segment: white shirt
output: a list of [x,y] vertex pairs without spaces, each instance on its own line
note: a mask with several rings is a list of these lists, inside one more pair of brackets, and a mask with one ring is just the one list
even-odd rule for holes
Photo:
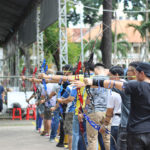
[[[51,93],[52,91],[53,93],[53,87],[57,85],[56,83],[49,83],[45,85],[47,86],[47,94],[50,95]],[[56,104],[56,95],[54,96],[50,99],[49,100],[51,106],[55,106]],[[46,94],[44,87],[43,85],[42,94],[40,94],[45,96]],[[50,104],[48,102],[47,101],[45,104],[46,106]]]
[[113,110],[112,125],[110,126],[119,126],[120,122],[120,120],[121,118],[117,115],[114,114],[121,114],[121,104],[122,100],[120,95],[119,94],[115,92],[111,92],[111,94],[110,98],[107,103],[107,108],[111,108],[115,109]]

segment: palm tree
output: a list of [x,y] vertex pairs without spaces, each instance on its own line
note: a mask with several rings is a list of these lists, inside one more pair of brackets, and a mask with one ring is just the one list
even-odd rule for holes
[[148,22],[141,22],[141,25],[132,24],[128,24],[128,27],[133,27],[134,28],[134,32],[137,31],[140,33],[142,40],[143,38],[143,41],[146,36],[146,29],[148,28],[150,32],[150,21]]
[[[131,44],[127,41],[125,39],[126,34],[124,33],[121,33],[117,34],[117,55],[118,57],[120,53],[121,55],[121,56],[125,57],[127,56],[127,52],[131,49]],[[102,59],[102,57],[99,52],[101,51],[99,51],[99,47],[101,43],[101,41],[99,40],[96,41],[92,40],[88,43],[89,42],[85,41],[86,44],[84,45],[87,45],[84,50],[85,55],[87,53],[91,53],[89,52],[94,51],[94,53],[97,57],[97,58],[100,62]],[[114,45],[115,45],[114,41],[115,37],[115,34],[116,33],[112,32],[112,51],[114,54]]]
[[[117,36],[117,55],[118,57],[120,52],[121,56],[126,57],[127,56],[127,52],[131,49],[131,44],[127,41],[125,40],[126,34],[124,33],[118,33]],[[112,45],[112,51],[114,54],[114,50],[115,42],[114,44],[115,38],[115,34],[116,33],[112,32],[112,42],[113,40]]]
[[[134,32],[137,31],[140,33],[141,37],[143,42],[141,43],[143,43],[142,46],[144,45],[144,41],[146,38],[146,30],[148,29],[150,34],[150,22],[150,21],[146,22],[142,21],[144,22],[141,22],[141,25],[132,24],[128,24],[129,27],[133,27],[134,28]],[[150,47],[148,45],[148,53],[150,51]],[[150,36],[150,35],[149,33],[149,38]],[[147,56],[146,55],[146,57],[147,57]],[[143,56],[143,58],[144,58],[144,57]]]

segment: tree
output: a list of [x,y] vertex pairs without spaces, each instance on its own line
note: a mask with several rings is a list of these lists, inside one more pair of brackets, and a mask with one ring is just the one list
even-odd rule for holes
[[136,0],[132,1],[130,0],[126,0],[126,5],[128,5],[130,1],[131,5],[132,3],[132,8],[125,7],[126,10],[131,10],[142,11],[144,12],[131,13],[130,15],[129,13],[127,14],[137,19],[139,15],[140,16],[141,16],[143,20],[141,23],[141,25],[139,26],[132,24],[128,25],[131,27],[134,27],[136,32],[136,29],[141,35],[142,39],[145,39],[146,40],[145,45],[145,53],[144,60],[147,61],[148,61],[149,58],[148,57],[149,53],[148,55],[150,49],[149,46],[150,29],[150,17],[149,12],[146,12],[146,10],[148,11],[150,7],[150,0]]
[[134,29],[134,31],[138,31],[140,34],[142,39],[144,40],[144,39],[146,35],[146,29],[148,28],[150,31],[150,20],[149,22],[145,23],[147,22],[141,22],[141,25],[132,24],[128,24],[129,27],[133,27]]
[[[44,31],[44,49],[45,57],[48,63],[55,63],[57,67],[58,71],[59,69],[59,33],[58,22],[55,23],[49,27]],[[68,63],[74,65],[78,60],[80,56],[81,50],[81,48],[80,43],[68,43]]]
[[[144,39],[146,39],[146,46],[149,50],[149,46],[148,42],[149,44],[150,30],[150,14],[149,16],[148,12],[136,12],[138,13],[128,14],[131,16],[135,18],[136,18],[140,15],[142,17],[143,21],[141,21],[141,25],[131,24],[127,25],[130,27],[132,27],[136,30],[134,31],[138,31],[140,34],[144,42]],[[135,0],[133,4],[132,0],[131,2],[133,6],[134,7],[131,9],[135,10],[139,10],[137,11],[144,10],[149,10],[150,6],[150,1],[148,0],[141,0],[139,1]],[[130,1],[127,1],[127,5],[129,2]],[[125,9],[128,9],[126,6]]]
[[[117,35],[117,56],[119,56],[119,54],[120,54],[125,57],[126,57],[128,52],[131,48],[131,44],[129,43],[125,40],[126,34],[124,33],[120,33],[118,34]],[[93,48],[94,45],[94,54],[97,55],[98,60],[101,61],[102,59],[98,52],[99,50],[99,48],[101,44],[101,40],[97,40],[97,41],[92,40],[88,43],[86,40],[85,42],[87,45],[84,50],[84,53],[87,53],[89,51],[90,53]],[[114,47],[115,43],[114,45],[115,34],[116,33],[112,32],[112,53],[114,53]]]
[[[75,0],[77,1],[73,0],[76,2],[82,2],[83,6],[86,6],[82,9],[84,9],[83,20],[85,24],[89,24],[91,27],[94,26],[95,23],[102,21],[102,14],[99,14],[100,5],[101,7],[103,4],[103,0]],[[68,7],[67,11],[68,17],[67,15],[68,19],[68,22],[72,22],[75,26],[78,22],[79,23],[80,18],[80,14],[78,14],[76,8],[73,4],[68,2],[67,8]],[[112,5],[114,10],[117,6],[116,3],[117,5],[118,0],[112,0]],[[107,0],[107,3],[109,3],[109,0]],[[86,7],[87,6],[89,7]],[[93,8],[95,9],[92,9]]]
[[58,21],[52,25],[45,30],[44,33],[44,49],[45,57],[48,63],[53,63],[53,61],[56,65],[58,70],[59,70],[59,34]]
[[[125,38],[126,34],[124,33],[121,33],[117,34],[117,56],[119,56],[119,52],[122,56],[126,57],[128,52],[131,48],[131,44],[125,40]],[[114,44],[115,38],[115,34],[116,33],[112,32],[112,51],[114,54],[114,48],[115,42]]]
[[[84,7],[83,18],[83,20],[85,24],[90,24],[88,25],[93,26],[95,23],[100,21],[101,19],[101,17],[99,15],[98,10],[93,10],[86,7]],[[68,21],[73,23],[75,25],[79,22],[80,16],[77,12],[76,7],[73,6],[75,5],[70,4],[69,7],[69,9],[72,5],[72,10],[71,8],[69,12],[68,10]],[[102,1],[98,0],[79,0],[75,1],[77,2],[81,1],[84,6],[87,6],[92,7],[98,9],[99,9],[101,4],[102,4]]]
[[[123,10],[134,11],[141,11],[146,10],[146,0],[124,0],[124,7],[125,9]],[[145,12],[141,12],[133,13],[128,12],[127,14],[129,17],[133,17],[133,18],[137,19],[139,15],[142,16],[143,20],[145,20]],[[150,9],[150,0],[149,0],[149,4],[148,6]],[[129,6],[130,4],[130,8]]]
[[[112,37],[111,26],[112,12],[104,11],[103,12],[103,34],[102,41],[100,47],[100,48],[102,52],[102,60],[103,62],[108,68],[111,67],[111,63],[112,47]],[[112,0],[109,0],[109,2],[106,0],[104,0],[103,3],[103,9],[110,10],[112,10]]]
[[[84,7],[84,22],[85,24],[89,24],[92,27],[96,22],[100,22],[102,19],[102,15],[99,14],[99,10],[98,10],[103,3],[103,9],[112,9],[112,3],[113,1],[113,6],[116,6],[116,0],[102,0],[104,1],[98,0],[80,0],[84,6],[88,6],[88,8],[86,7]],[[108,67],[112,66],[111,65],[111,57],[112,47],[111,42],[112,44],[111,25],[112,13],[110,12],[103,12],[103,32],[104,30],[101,46],[100,48],[102,52],[102,59],[104,64]],[[97,9],[89,9],[89,7],[95,8]],[[76,23],[75,17],[74,19],[74,23]],[[73,11],[73,13],[76,13],[76,11]],[[74,16],[76,16],[75,14]],[[107,28],[108,26],[108,30]]]
[[80,43],[70,43],[69,41],[68,46],[68,63],[74,66],[79,60],[81,52],[81,47]]
[[[90,54],[93,50],[94,54],[95,55],[96,55],[98,60],[101,61],[102,60],[99,50],[100,45],[101,41],[99,40],[95,40],[97,41],[93,40],[88,41],[90,42],[84,41],[85,45],[84,52],[85,55],[89,53]],[[84,58],[87,59],[88,61],[88,58]]]

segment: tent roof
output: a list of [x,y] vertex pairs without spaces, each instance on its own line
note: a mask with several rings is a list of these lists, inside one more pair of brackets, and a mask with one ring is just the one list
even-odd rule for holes
[[26,17],[30,11],[31,11],[33,7],[39,0],[0,0],[0,44],[5,44],[18,29],[20,25]]

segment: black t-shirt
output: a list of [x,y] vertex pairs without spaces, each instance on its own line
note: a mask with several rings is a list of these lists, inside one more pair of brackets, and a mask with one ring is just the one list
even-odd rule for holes
[[126,94],[130,94],[131,96],[131,108],[128,121],[128,132],[131,133],[145,133],[150,132],[150,83],[145,82],[131,81],[130,82],[124,83],[124,89]]
[[120,94],[121,98],[122,98],[121,109],[121,115],[120,126],[126,128],[127,126],[128,120],[130,109],[130,102],[131,104],[130,99],[130,95],[127,94],[123,91],[119,90],[115,88],[112,89],[112,90],[117,93]]

